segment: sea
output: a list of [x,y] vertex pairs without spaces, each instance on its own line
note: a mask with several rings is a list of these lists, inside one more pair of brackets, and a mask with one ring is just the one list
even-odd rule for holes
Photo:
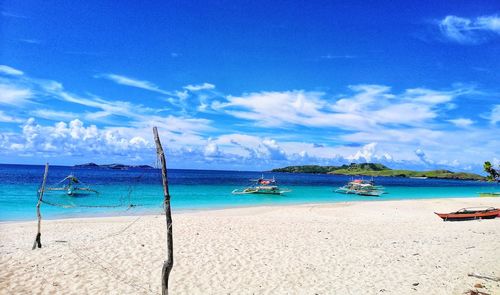
[[[477,197],[479,192],[500,192],[500,184],[474,181],[429,179],[416,179],[397,177],[373,177],[374,182],[385,187],[387,193],[377,197],[367,197],[334,193],[336,189],[351,180],[352,176],[316,174],[283,173],[265,172],[168,169],[168,178],[173,212],[269,205],[281,205],[315,203],[331,203],[351,201],[374,201],[439,198],[458,198]],[[62,166],[50,166],[46,187],[62,187],[60,181],[71,174],[79,179],[82,187],[88,187],[98,192],[72,196],[60,191],[46,191],[41,206],[41,213],[44,219],[147,214],[162,212],[163,192],[161,182],[161,172],[157,169],[137,169],[117,170],[101,168],[81,168]],[[0,222],[13,221],[36,220],[37,193],[43,180],[44,166],[38,165],[12,165],[0,164]],[[275,178],[280,186],[292,191],[282,195],[267,195],[257,194],[235,195],[230,193],[235,189],[252,185],[250,180],[263,176],[267,178]],[[371,176],[363,179],[372,180]]]

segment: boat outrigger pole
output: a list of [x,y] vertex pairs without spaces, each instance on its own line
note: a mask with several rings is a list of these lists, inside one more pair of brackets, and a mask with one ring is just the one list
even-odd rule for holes
[[45,190],[50,191],[66,191],[67,194],[71,196],[79,193],[79,191],[86,192],[99,193],[99,192],[88,187],[81,187],[77,185],[83,184],[79,179],[72,174],[70,174],[58,183],[58,185],[67,181],[67,184],[61,187],[50,187]]

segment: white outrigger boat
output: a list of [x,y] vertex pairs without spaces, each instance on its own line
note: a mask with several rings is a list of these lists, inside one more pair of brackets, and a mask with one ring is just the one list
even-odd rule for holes
[[354,179],[348,183],[348,184],[337,189],[335,192],[340,193],[349,194],[353,194],[365,196],[371,196],[378,197],[383,194],[386,193],[383,186],[376,186],[373,181],[374,180],[369,181],[361,179]]
[[92,193],[97,193],[99,192],[88,187],[81,187],[78,185],[83,183],[77,178],[74,175],[70,174],[58,183],[59,184],[63,183],[65,184],[61,187],[49,187],[44,190],[49,191],[65,191],[67,195],[72,196],[79,194]]
[[284,193],[291,192],[291,190],[285,189],[280,189],[278,186],[276,181],[274,177],[271,179],[266,179],[262,176],[261,178],[254,180],[250,180],[255,182],[255,184],[249,187],[242,189],[236,189],[232,191],[232,194],[238,194],[236,195],[245,194],[267,194],[280,195]]

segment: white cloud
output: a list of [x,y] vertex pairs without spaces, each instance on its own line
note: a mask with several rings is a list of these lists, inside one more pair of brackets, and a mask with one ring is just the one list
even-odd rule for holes
[[372,85],[363,84],[359,85],[353,85],[348,88],[355,93],[353,97],[343,97],[337,100],[331,107],[334,111],[345,113],[350,113],[359,112],[363,111],[377,103],[379,104],[394,99],[395,95],[388,93],[391,89],[390,87],[382,85]]
[[384,162],[391,161],[394,159],[393,158],[390,154],[386,152],[382,153],[378,153],[376,147],[377,147],[377,143],[373,142],[363,146],[362,149],[358,150],[354,155],[350,155],[346,157],[348,160],[356,162],[379,162],[383,161]]
[[81,98],[73,95],[67,92],[60,90],[52,93],[58,96],[55,97],[65,101],[101,110],[97,117],[105,117],[113,115],[134,117],[144,111],[144,107],[139,105],[135,105],[129,102],[121,101],[109,101],[99,98]]
[[[325,93],[301,90],[278,92],[260,92],[224,97],[204,84],[187,86],[166,96],[173,101],[167,108],[155,109],[130,101],[120,101],[105,99],[90,94],[76,95],[64,89],[63,85],[57,82],[10,75],[0,78],[0,85],[6,85],[9,90],[26,90],[20,94],[9,95],[10,99],[2,101],[12,112],[0,111],[0,120],[19,123],[18,114],[63,121],[54,124],[32,119],[22,125],[21,131],[1,132],[0,137],[0,154],[58,157],[66,154],[68,159],[80,156],[122,159],[129,160],[154,158],[154,147],[150,140],[152,126],[158,126],[167,153],[184,167],[220,168],[223,163],[225,168],[262,169],[297,164],[339,165],[350,161],[363,162],[380,162],[392,167],[399,165],[427,165],[418,156],[414,149],[426,150],[425,161],[434,165],[469,167],[477,161],[476,154],[491,159],[500,144],[495,128],[500,119],[500,105],[492,106],[491,113],[483,116],[493,124],[461,118],[449,119],[448,112],[451,104],[461,107],[456,97],[471,93],[471,89],[458,85],[451,90],[436,90],[424,88],[413,88],[396,92],[383,85],[351,85],[347,94],[334,96]],[[53,110],[47,106],[62,100],[67,111]],[[33,101],[30,106],[41,106],[32,110],[16,103]],[[154,89],[157,85],[142,80],[144,86]],[[469,128],[452,128],[447,122]],[[219,115],[222,119],[215,122],[208,119]],[[222,134],[235,130],[246,134]],[[243,120],[225,118],[224,113]],[[198,111],[213,112],[201,114],[193,115]]]
[[143,80],[139,80],[137,79],[124,76],[115,74],[100,74],[102,75],[97,75],[94,77],[99,78],[104,78],[115,82],[119,84],[128,86],[138,88],[155,92],[163,94],[170,95],[171,93],[167,91],[161,90],[158,86],[151,82]]
[[450,91],[440,91],[421,88],[409,89],[400,94],[392,94],[389,87],[381,85],[357,85],[349,87],[355,95],[340,98],[334,101],[326,98],[324,93],[318,92],[309,92],[300,90],[281,92],[262,92],[246,94],[240,97],[228,96],[226,102],[215,102],[211,104],[214,109],[224,111],[228,114],[238,118],[255,121],[258,125],[276,127],[285,127],[289,125],[301,125],[311,127],[336,127],[348,130],[362,130],[379,126],[390,125],[411,126],[415,127],[424,125],[430,122],[457,96],[468,93],[467,89],[457,89]]
[[321,122],[313,123],[312,120],[323,120],[321,109],[325,106],[325,102],[319,99],[322,93],[318,93],[301,91],[288,91],[286,92],[264,92],[248,94],[241,97],[227,96],[227,102],[213,102],[212,107],[219,110],[223,110],[227,113],[236,117],[244,119],[257,121],[261,124],[267,126],[281,126],[285,124],[310,124],[321,125]]
[[476,44],[484,42],[491,38],[500,36],[500,17],[496,15],[484,16],[478,17],[474,19],[455,16],[454,15],[450,15],[439,21],[439,26],[442,33],[446,38],[452,41],[464,44]]
[[162,129],[183,134],[184,138],[198,139],[197,133],[211,130],[211,121],[207,119],[184,116],[176,116],[171,114],[161,116],[157,114],[157,109],[147,107],[127,101],[113,100],[109,100],[90,95],[86,97],[82,97],[66,91],[61,83],[55,81],[34,79],[27,77],[24,82],[28,87],[26,88],[18,88],[12,80],[10,84],[0,84],[0,104],[7,104],[21,108],[23,103],[28,101],[35,91],[37,96],[60,100],[69,103],[77,105],[76,109],[80,110],[78,114],[71,112],[46,109],[40,109],[29,112],[33,116],[47,119],[68,121],[77,118],[84,119],[90,121],[131,127],[136,128],[149,128],[155,125]]
[[[461,167],[470,166],[471,161],[467,161],[471,154],[480,154],[486,158],[492,158],[493,153],[488,154],[482,151],[494,151],[499,142],[496,138],[486,139],[485,134],[469,135],[465,133],[445,134],[436,139],[440,142],[447,142],[452,148],[442,149],[442,144],[431,143],[424,131],[418,135],[422,138],[409,144],[395,140],[391,141],[382,136],[382,142],[369,142],[360,149],[341,145],[317,147],[314,143],[306,142],[280,141],[267,137],[259,137],[242,134],[226,134],[212,139],[190,133],[180,133],[160,128],[160,135],[164,146],[177,163],[191,163],[191,165],[202,165],[215,162],[219,165],[226,163],[228,168],[265,169],[287,165],[300,164],[338,165],[351,162],[381,162],[391,167],[397,167],[403,163],[414,165],[419,162],[423,164],[442,167],[457,165]],[[154,147],[149,140],[151,128],[143,126],[127,127],[100,127],[85,124],[79,120],[72,120],[68,122],[59,122],[52,125],[41,125],[31,118],[23,125],[21,134],[1,134],[0,145],[3,149],[2,153],[42,155],[48,157],[92,155],[92,159],[100,156],[103,158],[118,157],[124,161],[142,158],[151,158],[154,153]],[[417,142],[426,142],[423,148],[432,152],[433,158],[428,157],[420,148],[414,153],[407,153],[409,146],[419,146]],[[468,142],[478,142],[479,149],[470,146],[465,152],[460,144],[461,141]]]
[[145,139],[141,137],[137,136],[136,136],[129,140],[129,143],[135,146],[148,146],[149,144],[149,142]]
[[260,137],[241,134],[226,134],[212,140],[218,143],[220,152],[229,152],[240,157],[246,163],[255,163],[258,158],[258,163],[276,166],[308,164],[333,165],[338,165],[350,162],[360,162],[375,161],[387,163],[393,161],[393,157],[387,152],[380,152],[375,150],[376,143],[371,143],[364,146],[361,150],[357,151],[355,149],[341,146],[324,146],[318,147],[315,143],[305,142],[284,141],[279,142],[275,139],[267,137]]
[[0,73],[8,75],[16,76],[20,76],[24,74],[23,72],[19,70],[6,65],[0,65]]
[[270,160],[286,160],[287,158],[285,151],[279,146],[277,142],[273,139],[272,139],[267,138],[262,141],[262,145],[266,150],[269,156]]
[[[107,100],[97,97],[85,98],[77,96],[64,90],[63,84],[53,81],[44,81],[41,86],[51,96],[60,100],[96,109],[96,112],[87,112],[85,118],[92,120],[99,120],[111,116],[120,116],[132,119],[142,117],[142,114],[146,113],[150,113],[154,111],[153,109],[129,102],[116,100],[112,101]],[[68,116],[64,119],[70,119]],[[70,114],[62,114],[63,116]]]
[[199,112],[214,112],[210,107],[211,101],[216,97],[220,96],[220,94],[214,90],[215,85],[208,83],[204,83],[199,85],[188,85],[183,87],[183,90],[177,90],[172,92],[170,96],[165,99],[168,103],[176,109],[178,109],[184,114],[188,114],[195,115]]
[[438,91],[429,89],[421,88],[415,88],[411,89],[407,89],[403,94],[405,98],[409,101],[426,104],[433,105],[446,103],[452,101],[456,95],[461,94],[468,92],[466,88],[466,90],[460,89],[462,90],[448,91]]
[[0,104],[4,104],[17,106],[18,105],[22,105],[30,101],[33,96],[32,90],[25,88],[20,88],[16,86],[7,84],[0,84]]
[[430,165],[434,163],[433,161],[428,158],[426,154],[422,149],[419,148],[415,150],[415,155],[424,163],[428,165]]
[[199,118],[179,117],[171,115],[166,116],[148,115],[137,115],[135,121],[130,124],[134,127],[145,128],[152,128],[154,125],[161,129],[179,133],[197,133],[203,131],[209,131],[214,129],[210,126],[212,121],[205,119]]
[[458,119],[453,119],[447,120],[450,122],[459,127],[467,127],[475,123],[474,122],[474,121],[470,119],[466,118],[456,118]]
[[13,123],[20,123],[24,121],[24,120],[9,115],[4,112],[5,111],[0,110],[0,122]]
[[[27,78],[26,82],[31,87],[37,91],[37,95],[48,97],[69,103],[74,104],[72,109],[78,109],[79,113],[76,115],[71,112],[64,112],[47,109],[41,109],[30,112],[32,116],[54,120],[70,121],[78,117],[83,120],[102,123],[113,126],[125,126],[123,127],[106,127],[106,130],[111,129],[135,137],[142,137],[146,134],[150,134],[152,126],[156,126],[163,131],[163,135],[169,140],[169,144],[174,148],[179,148],[183,145],[191,144],[199,145],[206,140],[199,133],[210,131],[212,122],[206,119],[186,116],[176,116],[171,114],[161,116],[157,114],[157,109],[149,108],[142,105],[126,101],[112,101],[93,96],[87,97],[81,97],[73,94],[65,90],[62,84],[55,81],[39,80]],[[134,139],[133,143],[138,143]]]
[[500,105],[494,105],[492,109],[490,114],[488,117],[490,121],[490,123],[494,125],[495,124],[499,122],[500,122]]
[[30,114],[35,117],[53,120],[72,120],[78,118],[79,116],[78,114],[70,112],[52,110],[48,109],[39,109],[31,112]]
[[210,90],[215,88],[215,85],[208,83],[205,82],[205,83],[197,85],[190,85],[184,86],[184,88],[190,91],[195,91],[206,90]]
[[212,140],[220,145],[218,146],[224,147],[224,150],[239,156],[244,159],[251,161],[258,159],[265,162],[280,161],[287,160],[289,155],[276,140],[268,137],[260,137],[241,134],[226,134]]
[[353,133],[349,133],[341,136],[342,140],[347,142],[364,143],[379,142],[398,143],[402,143],[410,145],[424,145],[433,144],[439,141],[446,133],[440,130],[435,130],[423,128],[406,128],[402,129],[384,128],[374,128],[376,129],[358,131]]
[[[171,114],[161,116],[152,108],[126,101],[112,101],[89,95],[82,97],[73,94],[65,90],[62,84],[55,81],[34,79],[27,76],[23,81],[7,80],[10,84],[0,84],[0,89],[9,90],[1,92],[2,99],[0,103],[8,104],[18,112],[27,112],[34,117],[68,122],[70,123],[58,123],[53,126],[39,124],[33,118],[23,126],[22,132],[3,136],[3,154],[13,152],[19,155],[34,155],[47,152],[43,156],[51,156],[54,148],[61,145],[62,154],[70,156],[78,154],[95,155],[121,155],[134,154],[134,159],[139,159],[139,153],[147,153],[136,148],[147,143],[144,137],[150,135],[152,126],[158,126],[165,141],[165,146],[173,150],[178,150],[188,145],[201,146],[206,140],[200,133],[210,131],[212,122],[206,119],[186,116],[175,116]],[[72,104],[72,110],[79,110],[78,114],[71,112],[42,108],[29,111],[22,111],[24,107],[20,104],[30,100],[34,92],[39,99],[39,103],[48,100],[59,100]],[[1,112],[0,120],[5,121],[21,122],[21,120]],[[84,130],[87,134],[83,142],[76,142],[75,134]],[[82,120],[104,123],[104,127],[98,128],[94,125],[84,126]],[[37,141],[39,137],[45,137],[46,140]],[[16,85],[21,83],[25,89]],[[108,127],[110,126],[127,126],[125,127]],[[67,129],[73,130],[68,134]]]
[[93,153],[108,155],[117,154],[128,155],[129,152],[136,152],[145,147],[152,148],[144,138],[130,135],[118,129],[109,128],[101,129],[94,125],[85,126],[83,122],[77,119],[73,120],[68,123],[62,122],[58,122],[51,126],[45,126],[38,124],[34,118],[30,118],[22,125],[22,133],[8,136],[9,145],[11,150],[27,153],[41,153],[49,155],[79,155]]
[[357,57],[358,56],[350,55],[333,55],[330,54],[326,55],[320,57],[323,59],[353,59]]
[[370,143],[366,145],[360,150],[358,151],[354,155],[348,156],[348,159],[356,161],[360,161],[361,160],[365,162],[371,162],[373,157],[375,153],[376,143]]
[[220,154],[219,148],[217,144],[213,141],[210,138],[207,144],[204,148],[204,156],[207,157],[211,158],[214,157],[218,157]]
[[371,119],[379,124],[398,124],[416,126],[420,124],[435,118],[439,115],[430,107],[424,104],[410,103],[401,103],[399,104],[389,105],[381,109],[372,111],[366,114],[372,116]]

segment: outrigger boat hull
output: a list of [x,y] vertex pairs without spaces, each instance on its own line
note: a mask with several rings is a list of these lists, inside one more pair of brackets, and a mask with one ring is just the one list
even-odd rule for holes
[[243,194],[261,194],[280,195],[286,193],[291,191],[292,190],[267,189],[251,188],[247,188],[243,190],[240,190],[236,189],[232,191],[232,194],[240,195]]
[[372,191],[369,191],[365,192],[358,192],[356,193],[357,195],[366,196],[379,197],[385,192]]
[[373,190],[369,191],[364,191],[356,190],[341,188],[334,191],[337,193],[350,194],[354,194],[364,196],[379,197],[386,192]]
[[70,188],[64,187],[60,187],[62,188],[47,188],[44,190],[49,191],[65,191],[67,195],[71,196],[81,194],[95,193],[98,194],[99,192],[95,190],[88,188],[76,188],[74,187]]
[[486,219],[493,219],[500,215],[500,209],[496,208],[490,208],[479,210],[473,210],[465,208],[458,211],[449,213],[434,213],[445,221],[463,221],[467,220]]

